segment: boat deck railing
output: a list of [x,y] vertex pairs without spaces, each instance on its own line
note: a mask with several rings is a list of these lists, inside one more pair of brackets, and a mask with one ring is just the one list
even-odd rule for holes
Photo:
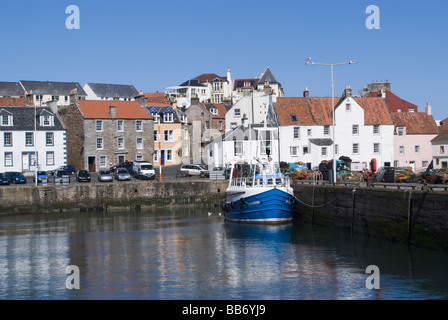
[[274,187],[272,186],[281,187],[290,187],[290,182],[289,178],[285,177],[279,178],[281,177],[258,177],[254,179],[253,177],[247,177],[243,178],[233,178],[229,186],[238,187],[245,187],[249,188],[258,187]]

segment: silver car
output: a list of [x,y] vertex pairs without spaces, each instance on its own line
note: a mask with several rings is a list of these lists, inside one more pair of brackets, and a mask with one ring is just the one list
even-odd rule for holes
[[109,171],[111,170],[104,169],[102,170],[100,170],[98,174],[98,181],[101,182],[112,182],[113,180],[113,174]]
[[119,181],[124,181],[131,180],[131,176],[127,169],[123,168],[118,168],[115,173],[115,179]]

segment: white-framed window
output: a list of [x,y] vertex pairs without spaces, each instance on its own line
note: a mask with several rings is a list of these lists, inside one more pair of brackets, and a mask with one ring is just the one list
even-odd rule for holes
[[374,143],[373,148],[374,154],[380,154],[380,143]]
[[167,142],[174,142],[174,130],[164,130],[164,141]]
[[12,147],[13,145],[13,141],[12,132],[4,132],[4,147]]
[[50,115],[41,115],[40,118],[40,125],[43,126],[52,126],[54,123],[54,117]]
[[399,113],[401,113],[401,108],[398,108],[397,111]]
[[405,150],[403,145],[402,145],[400,146],[399,147],[399,155],[404,155],[405,154]]
[[416,155],[420,154],[420,147],[421,146],[417,145],[415,147],[415,154],[418,154]]
[[138,150],[142,150],[144,149],[143,138],[141,137],[137,137],[136,140],[136,149]]
[[209,130],[210,128],[210,122],[209,121],[205,121],[205,130]]
[[8,115],[2,115],[1,118],[1,125],[4,126],[12,126],[12,116]]
[[13,153],[11,152],[5,152],[4,155],[4,166],[7,167],[12,167],[13,165]]
[[135,122],[136,132],[143,132],[143,120],[136,120]]
[[100,155],[99,158],[99,165],[102,169],[103,168],[107,167],[107,156],[105,155]]
[[241,141],[234,141],[234,154],[237,155],[242,155],[243,153],[243,142]]
[[380,133],[380,126],[378,125],[373,125],[373,134],[375,135],[379,135]]
[[237,117],[241,116],[241,110],[239,108],[235,108],[234,111],[234,116]]
[[415,111],[415,109],[413,108],[409,108],[409,113],[414,113]]
[[237,127],[237,123],[236,122],[232,122],[231,125],[231,129],[235,129]]
[[46,132],[46,146],[54,146],[54,133],[52,132]]
[[312,137],[312,129],[307,129],[307,135],[308,137]]
[[397,127],[397,135],[400,137],[404,137],[405,135],[405,127]]
[[351,112],[351,104],[350,103],[346,103],[346,109],[345,107],[346,112]]
[[308,154],[309,152],[309,148],[307,147],[303,147],[303,154]]
[[327,156],[327,147],[322,147],[321,150],[321,155],[323,156]]
[[173,153],[171,149],[167,149],[165,153],[166,155],[166,161],[172,162],[173,160]]
[[300,139],[300,127],[294,127],[293,130],[293,138],[296,139]]
[[104,148],[104,138],[96,138],[96,149],[99,150],[103,150]]
[[214,85],[214,91],[219,91],[220,89],[220,83],[219,82],[215,82]]
[[429,163],[429,161],[422,161],[422,168],[425,169],[428,167]]
[[394,162],[394,166],[395,168],[399,167],[399,160],[395,160]]
[[352,135],[359,135],[359,125],[355,124],[353,125],[352,126]]
[[95,122],[95,126],[96,132],[103,132],[103,120],[96,120]]
[[352,150],[353,154],[359,154],[359,145],[358,143],[354,143],[352,146]]
[[440,154],[444,154],[445,153],[444,150],[444,146],[440,146]]
[[201,94],[205,95],[206,93],[206,89],[201,89],[200,93],[201,91]]
[[154,142],[159,142],[158,136],[159,138],[158,130],[154,130]]
[[216,108],[211,108],[210,111],[212,115],[218,115],[218,109]]
[[300,154],[298,154],[299,152],[299,147],[295,146],[291,146],[293,147],[290,147],[290,156],[295,157],[296,157]]
[[34,133],[32,132],[26,132],[25,135],[25,145],[28,146],[34,146]]
[[53,151],[49,151],[47,152],[46,153],[46,164],[47,166],[51,166],[55,165],[54,157],[54,153]]
[[172,113],[166,112],[168,113],[164,113],[163,116],[163,121],[166,122],[170,122],[170,123],[174,122],[174,114]]
[[223,121],[219,121],[219,130],[222,131],[223,129]]
[[124,137],[117,137],[117,149],[121,150],[125,149],[125,141]]
[[214,103],[220,103],[220,95],[219,94],[215,94],[214,97]]
[[117,132],[124,132],[124,120],[117,120]]
[[153,156],[153,163],[158,163],[159,161],[159,150],[155,150]]
[[329,125],[325,125],[323,129],[324,136],[329,136],[330,134],[330,127]]

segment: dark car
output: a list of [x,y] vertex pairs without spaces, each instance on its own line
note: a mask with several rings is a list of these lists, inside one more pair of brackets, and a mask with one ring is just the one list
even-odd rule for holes
[[76,174],[76,180],[79,182],[90,182],[91,180],[91,174],[86,170],[78,170]]
[[64,181],[70,183],[70,174],[65,170],[57,170],[54,174],[55,182],[64,183]]
[[51,174],[54,175],[56,171],[58,171],[62,170],[68,172],[70,174],[74,174],[75,172],[75,167],[70,165],[63,165],[65,166],[61,166],[56,169],[51,171]]
[[131,161],[126,161],[121,163],[120,163],[113,166],[108,169],[112,172],[114,172],[119,168],[125,168],[130,173],[128,174],[133,174],[133,162]]
[[0,173],[0,185],[9,185],[10,183],[10,179],[6,177],[4,173]]
[[19,184],[26,184],[27,180],[22,173],[16,172],[6,172],[5,175],[10,181],[10,183]]

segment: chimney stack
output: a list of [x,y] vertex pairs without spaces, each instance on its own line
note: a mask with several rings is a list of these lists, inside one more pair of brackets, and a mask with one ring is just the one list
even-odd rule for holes
[[70,91],[70,95],[69,100],[71,105],[78,105],[79,101],[79,97],[78,92],[76,88],[75,88]]
[[109,110],[110,118],[112,119],[116,119],[116,106],[109,106]]
[[148,106],[148,99],[143,92],[144,91],[140,91],[135,97],[134,99],[139,103],[141,107],[146,108],[144,107]]
[[350,86],[351,85],[346,85],[346,87],[344,91],[343,97],[345,98],[350,97],[352,97],[352,90]]
[[425,111],[427,115],[431,116],[432,114],[432,112],[431,107],[429,102],[427,102],[427,104],[425,108]]
[[309,98],[309,92],[307,87],[305,87],[305,89],[303,93],[303,97],[305,98]]

